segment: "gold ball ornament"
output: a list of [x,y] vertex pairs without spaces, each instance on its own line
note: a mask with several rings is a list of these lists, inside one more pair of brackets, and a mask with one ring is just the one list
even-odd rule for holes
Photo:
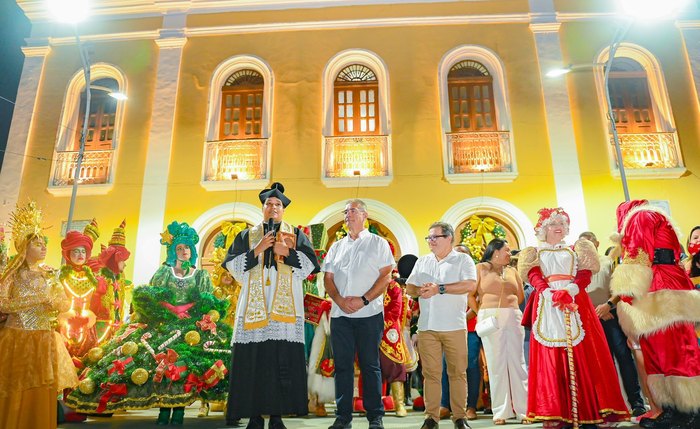
[[94,393],[95,389],[96,386],[94,381],[90,378],[86,378],[81,381],[80,382],[78,387],[81,393],[85,395],[89,395],[93,393]]
[[128,341],[121,346],[121,352],[125,355],[134,355],[138,350],[138,346],[135,342],[131,341]]
[[211,310],[206,314],[209,315],[212,322],[217,323],[220,319],[220,313],[216,310]]
[[201,339],[199,332],[195,331],[190,331],[186,333],[184,338],[186,343],[191,346],[193,346],[199,343]]
[[149,377],[149,374],[147,370],[143,368],[137,368],[132,372],[131,377],[131,381],[135,384],[140,386],[147,382]]
[[104,352],[102,348],[98,347],[93,347],[95,348],[90,349],[88,353],[88,360],[93,363],[95,363],[102,359],[103,355],[104,357]]

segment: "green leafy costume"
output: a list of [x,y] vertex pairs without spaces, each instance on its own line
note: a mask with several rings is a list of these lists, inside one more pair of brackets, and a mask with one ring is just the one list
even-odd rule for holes
[[107,344],[91,350],[84,359],[86,365],[80,376],[81,384],[66,398],[66,404],[79,412],[100,413],[126,409],[142,409],[154,407],[180,407],[189,405],[199,398],[212,402],[225,402],[228,390],[227,367],[230,361],[229,341],[232,333],[230,327],[222,322],[229,303],[214,297],[211,280],[207,271],[190,268],[188,274],[183,277],[176,276],[171,265],[162,265],[154,275],[148,285],[136,288],[133,293],[133,310],[132,323],[121,327]]

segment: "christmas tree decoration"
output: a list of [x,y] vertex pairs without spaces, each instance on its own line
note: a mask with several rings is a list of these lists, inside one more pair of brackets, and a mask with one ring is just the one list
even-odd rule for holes
[[191,346],[197,345],[201,340],[201,336],[200,336],[199,332],[193,330],[186,333],[184,338],[186,343]]
[[78,388],[82,394],[89,395],[93,393],[94,393],[96,386],[95,381],[89,378],[84,378],[80,383],[78,387]]
[[136,354],[138,350],[138,345],[134,342],[132,341],[128,341],[121,346],[121,353],[128,356]]
[[209,316],[211,321],[215,323],[219,321],[220,319],[220,313],[216,310],[212,310],[207,313],[208,317]]
[[95,347],[91,349],[90,349],[87,356],[89,361],[93,363],[94,363],[100,360],[104,355],[104,351],[99,347]]
[[130,376],[132,382],[138,386],[140,386],[144,384],[148,381],[149,375],[149,374],[147,370],[143,368],[137,368],[132,372],[131,377]]

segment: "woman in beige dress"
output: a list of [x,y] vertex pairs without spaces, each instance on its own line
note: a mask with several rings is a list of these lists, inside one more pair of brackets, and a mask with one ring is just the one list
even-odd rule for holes
[[494,239],[488,244],[481,261],[477,266],[477,289],[469,296],[469,306],[478,313],[478,320],[482,322],[494,315],[497,319],[498,329],[482,336],[482,340],[487,363],[490,384],[494,424],[502,425],[510,418],[525,419],[527,408],[527,373],[523,352],[524,330],[521,325],[522,315],[518,305],[524,300],[523,282],[516,269],[509,266],[510,258],[510,249],[507,242],[501,239]]

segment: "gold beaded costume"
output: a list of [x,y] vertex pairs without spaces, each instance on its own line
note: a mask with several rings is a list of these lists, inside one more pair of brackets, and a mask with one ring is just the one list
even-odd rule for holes
[[18,207],[12,215],[12,231],[17,255],[10,261],[0,277],[0,312],[7,314],[6,324],[0,330],[0,428],[57,428],[57,391],[76,386],[78,381],[73,364],[60,335],[54,331],[57,312],[66,310],[69,303],[53,269],[40,265],[29,265],[25,259],[29,245],[37,240],[44,240],[40,225],[41,213],[34,202]]

